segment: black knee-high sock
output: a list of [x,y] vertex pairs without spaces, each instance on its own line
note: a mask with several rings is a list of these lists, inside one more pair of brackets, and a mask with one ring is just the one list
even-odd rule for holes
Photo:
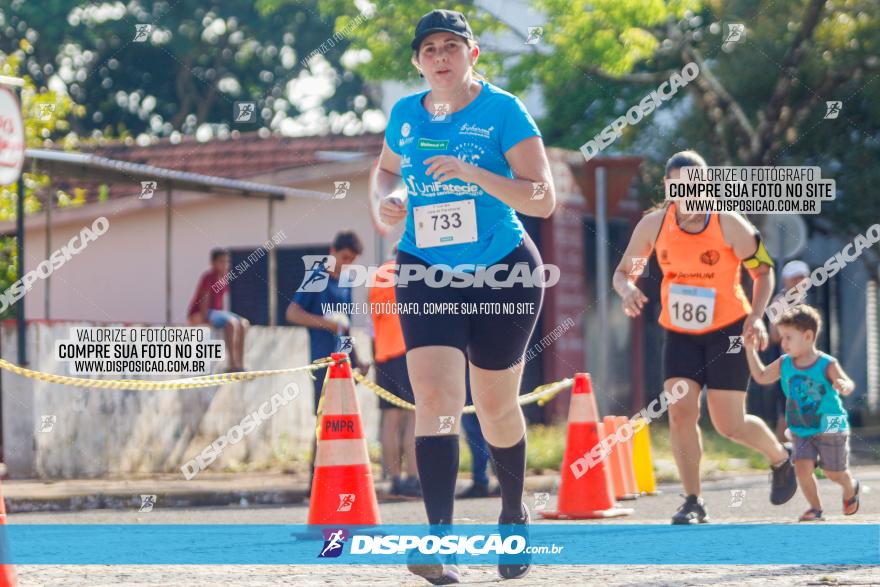
[[459,465],[459,435],[415,436],[416,460],[427,517],[430,525],[447,525],[452,524],[455,487]]
[[502,497],[502,513],[504,517],[517,517],[521,516],[524,479],[526,464],[526,435],[513,446],[505,448],[496,447],[489,444],[489,448],[495,467],[496,475],[500,485]]

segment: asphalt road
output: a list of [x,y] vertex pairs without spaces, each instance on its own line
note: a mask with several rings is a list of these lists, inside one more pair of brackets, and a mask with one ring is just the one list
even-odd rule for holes
[[[192,586],[237,585],[255,586],[307,585],[428,585],[401,567],[385,565],[321,566],[317,565],[281,566],[244,565],[212,566],[96,566],[59,565],[55,566],[19,566],[19,586],[187,585]],[[578,566],[542,565],[513,585],[556,585],[565,584],[615,586],[665,585],[679,587],[698,585],[729,586],[786,585],[880,585],[880,566],[758,565],[667,566],[603,565]],[[9,522],[23,524],[304,524],[307,517],[307,506],[255,507],[244,504],[235,508],[164,509],[157,507],[151,512],[104,510],[63,513],[15,514]],[[800,494],[784,506],[770,506],[768,477],[751,475],[707,483],[704,487],[704,497],[714,524],[767,523],[796,524],[797,516],[808,507]],[[854,472],[863,481],[863,497],[860,512],[852,518],[840,514],[840,489],[828,481],[820,481],[820,490],[830,523],[880,524],[880,488],[880,471],[880,467],[861,467]],[[662,486],[663,494],[624,503],[636,509],[633,516],[586,523],[617,524],[666,524],[681,501],[676,485]],[[495,521],[501,504],[499,498],[457,501],[456,523],[489,523]],[[421,501],[382,503],[379,510],[385,523],[418,524],[426,523]],[[498,581],[494,566],[463,566],[463,584],[485,584]],[[527,503],[534,509],[533,495],[527,496]],[[547,508],[556,506],[552,494]]]

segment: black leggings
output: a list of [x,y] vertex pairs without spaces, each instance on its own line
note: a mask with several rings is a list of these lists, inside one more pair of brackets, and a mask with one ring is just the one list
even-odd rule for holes
[[[543,300],[543,288],[538,285],[530,287],[522,283],[513,283],[509,286],[495,289],[488,285],[464,287],[445,286],[431,288],[425,280],[410,280],[405,287],[395,286],[396,299],[399,304],[412,304],[421,309],[420,314],[401,313],[400,318],[407,350],[427,346],[450,346],[460,349],[475,366],[488,370],[504,370],[521,361],[536,324]],[[542,261],[538,251],[527,233],[518,246],[496,264],[508,264],[506,269],[497,271],[494,278],[499,282],[506,281],[512,271],[515,277],[510,281],[518,281],[518,277],[527,273],[531,276]],[[428,263],[400,250],[396,258],[398,265],[413,264],[429,267]],[[429,305],[435,308],[442,303],[458,304],[459,311],[444,313],[425,312]],[[517,263],[527,264],[529,272],[512,270]]]

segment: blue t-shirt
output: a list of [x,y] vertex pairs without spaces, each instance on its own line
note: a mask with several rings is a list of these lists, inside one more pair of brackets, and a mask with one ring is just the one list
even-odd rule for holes
[[[518,246],[525,232],[515,210],[478,186],[455,179],[440,182],[427,175],[424,160],[437,155],[450,155],[505,177],[514,178],[504,153],[521,141],[533,136],[541,136],[540,131],[520,100],[515,96],[485,81],[479,81],[483,89],[463,110],[442,116],[434,116],[421,104],[428,90],[399,99],[392,109],[385,133],[385,138],[389,148],[401,157],[401,172],[408,194],[408,211],[399,249],[432,264],[446,264],[453,267],[461,263],[492,264],[501,259]],[[477,241],[419,248],[416,243],[413,207],[473,199],[477,225]]]
[[828,365],[836,359],[820,351],[819,356],[813,364],[805,368],[795,366],[790,355],[783,355],[780,367],[782,389],[786,396],[786,420],[791,432],[801,437],[808,437],[823,433],[846,433],[849,429],[847,414],[838,393],[832,386],[827,376]]
[[[339,281],[327,274],[327,287],[321,291],[311,292],[302,291],[295,294],[293,301],[301,307],[306,312],[320,316],[324,315],[322,304],[344,304],[349,305],[352,300],[352,292],[350,287],[340,287]],[[319,328],[308,328],[310,343],[311,360],[329,357],[336,349],[337,344],[335,335],[327,330]],[[351,314],[347,313],[350,322]]]

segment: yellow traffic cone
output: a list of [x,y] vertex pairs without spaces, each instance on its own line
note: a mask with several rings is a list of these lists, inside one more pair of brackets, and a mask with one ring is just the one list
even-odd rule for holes
[[634,420],[635,433],[632,440],[633,448],[633,464],[635,472],[637,489],[640,493],[648,495],[656,495],[660,493],[657,489],[653,467],[651,452],[650,439],[647,421],[641,418]]

